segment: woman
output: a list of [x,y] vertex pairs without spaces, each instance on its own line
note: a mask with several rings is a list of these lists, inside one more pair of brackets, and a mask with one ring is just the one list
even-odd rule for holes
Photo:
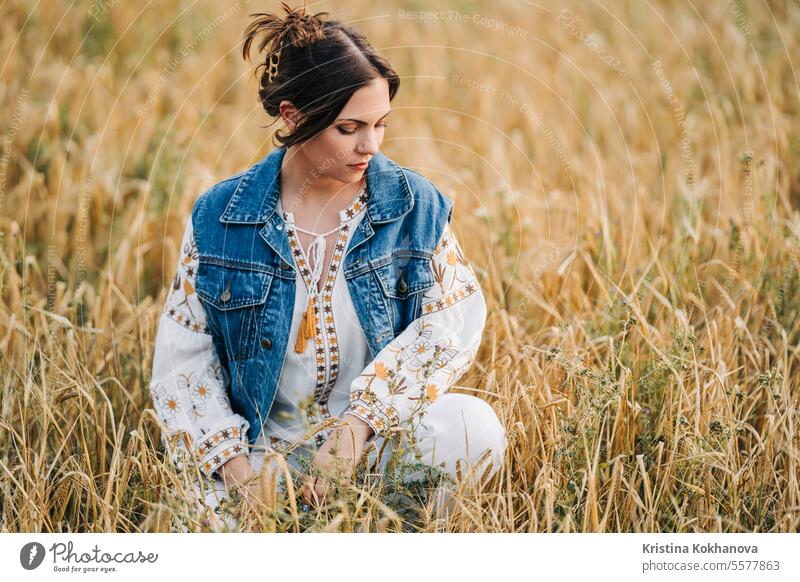
[[[286,15],[256,14],[245,34],[243,57],[249,58],[251,44],[263,34],[258,50],[265,52],[258,98],[269,115],[284,120],[289,134],[276,133],[280,146],[250,168],[215,185],[198,198],[185,229],[177,271],[159,324],[150,390],[156,410],[171,437],[184,434],[183,450],[197,455],[203,475],[216,484],[205,502],[213,508],[230,486],[254,493],[266,450],[300,445],[288,458],[296,469],[299,454],[307,454],[322,474],[339,461],[352,473],[371,438],[382,443],[391,430],[412,433],[424,463],[443,468],[455,478],[460,469],[474,468],[473,475],[494,474],[501,464],[506,444],[505,432],[491,406],[476,397],[448,391],[474,359],[486,320],[486,304],[475,274],[450,228],[452,203],[421,175],[398,165],[379,151],[399,78],[384,58],[376,54],[362,33],[347,25],[283,5]],[[325,501],[325,480],[308,475],[302,499],[315,504]]]

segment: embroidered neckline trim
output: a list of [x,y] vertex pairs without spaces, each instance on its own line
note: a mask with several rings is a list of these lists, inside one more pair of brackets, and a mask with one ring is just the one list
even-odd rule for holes
[[[346,208],[338,211],[341,224],[350,222],[366,208],[368,201],[368,192],[366,189],[366,180],[359,191]],[[277,203],[277,207],[285,221],[293,225],[295,229],[305,233],[314,235],[323,234],[325,237],[335,231],[335,229],[326,233],[318,233],[305,230],[296,226],[294,212],[283,210],[279,197]]]

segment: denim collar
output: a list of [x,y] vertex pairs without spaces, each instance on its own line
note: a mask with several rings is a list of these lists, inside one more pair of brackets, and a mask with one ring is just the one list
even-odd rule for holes
[[[272,151],[242,174],[235,191],[219,220],[224,223],[249,223],[254,224],[268,222],[275,211],[280,193],[280,171],[282,160],[288,148],[283,146]],[[397,163],[378,151],[370,160],[366,171],[367,191],[368,195],[367,208],[369,218],[372,223],[382,223],[394,220],[404,215],[413,208],[414,201],[405,173]]]

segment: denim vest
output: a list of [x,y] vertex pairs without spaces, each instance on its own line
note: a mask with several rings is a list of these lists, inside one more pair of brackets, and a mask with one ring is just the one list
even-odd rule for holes
[[[246,170],[218,183],[200,195],[193,207],[192,218],[199,262],[195,283],[198,296],[206,311],[209,328],[221,363],[230,376],[231,407],[249,421],[248,440],[254,445],[269,414],[279,384],[287,349],[295,297],[296,269],[282,217],[275,209],[280,193],[280,167],[287,148],[280,147]],[[453,202],[436,189],[425,177],[376,152],[366,167],[367,210],[352,237],[340,264],[372,358],[421,314],[422,293],[436,282],[430,264],[436,245],[451,218]]]

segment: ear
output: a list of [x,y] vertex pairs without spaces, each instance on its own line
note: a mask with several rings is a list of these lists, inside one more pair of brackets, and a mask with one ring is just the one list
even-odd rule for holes
[[283,119],[287,127],[290,131],[294,131],[302,116],[301,111],[288,100],[282,100],[279,106],[281,118]]

